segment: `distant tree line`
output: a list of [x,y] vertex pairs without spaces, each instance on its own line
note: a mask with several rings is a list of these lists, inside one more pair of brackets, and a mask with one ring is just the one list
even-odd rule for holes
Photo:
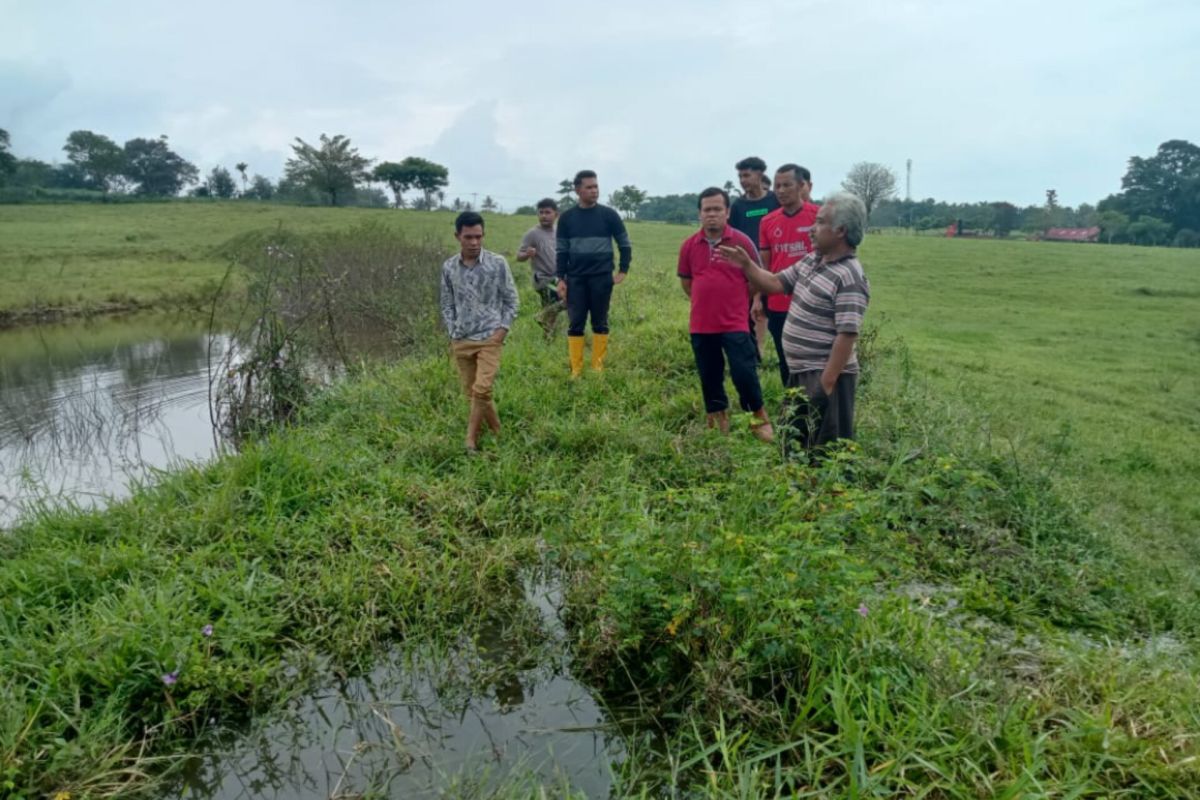
[[1097,207],[1101,226],[1113,240],[1145,244],[1164,244],[1170,241],[1174,246],[1189,247],[1200,246],[1200,147],[1184,140],[1171,140],[1161,144],[1155,155],[1148,158],[1132,157],[1122,181],[1122,191],[1102,199]]
[[[389,206],[419,209],[473,210],[472,204],[457,197],[447,204],[448,168],[426,159],[410,156],[398,161],[378,161],[362,156],[346,136],[321,134],[315,145],[296,137],[282,178],[277,184],[261,174],[248,175],[248,163],[234,165],[241,183],[226,166],[216,165],[201,179],[199,169],[171,149],[167,137],[130,139],[121,146],[108,137],[85,129],[71,132],[63,147],[66,161],[55,164],[15,156],[8,132],[0,128],[0,200],[166,198],[184,193],[197,198],[272,200],[303,204]],[[1100,227],[1103,241],[1151,245],[1200,246],[1200,147],[1181,139],[1162,143],[1153,157],[1130,157],[1121,192],[1105,197],[1095,206],[1085,203],[1073,208],[1059,205],[1056,189],[1047,190],[1045,204],[1020,207],[1005,201],[950,203],[934,199],[906,200],[896,199],[897,176],[883,164],[862,161],[853,166],[841,186],[865,199],[872,226],[931,230],[956,225],[965,230],[1004,238],[1017,230],[1032,235],[1053,227]],[[651,196],[634,185],[625,185],[610,194],[607,202],[628,218],[690,225],[696,221],[697,193]],[[554,191],[561,211],[575,204],[573,181],[565,177]],[[499,203],[486,195],[478,210],[499,212]],[[524,205],[514,213],[533,214],[532,205]],[[739,191],[727,180],[724,188],[735,196]]]
[[[922,230],[944,229],[959,224],[962,230],[1004,238],[1015,232],[1038,234],[1055,227],[1100,227],[1103,242],[1200,247],[1200,147],[1186,141],[1172,140],[1161,144],[1156,154],[1150,158],[1132,157],[1122,183],[1122,192],[1107,197],[1094,206],[1085,202],[1074,208],[1060,205],[1056,189],[1047,190],[1045,204],[1020,207],[1005,201],[951,203],[930,198],[922,200],[896,199],[897,178],[885,165],[864,161],[853,166],[841,186],[865,199],[872,227],[900,227]],[[632,214],[636,219],[694,225],[697,218],[697,193],[645,197]],[[723,187],[733,195],[741,194],[729,181]],[[564,181],[559,191],[569,189],[569,181]]]
[[375,182],[391,188],[396,206],[405,206],[404,192],[418,190],[422,195],[410,204],[415,208],[437,208],[443,206],[448,178],[447,167],[412,156],[397,163],[384,161],[372,168],[373,160],[361,156],[346,136],[322,134],[315,145],[296,138],[282,178],[277,184],[261,174],[248,175],[249,164],[241,161],[234,166],[241,183],[226,166],[216,165],[202,179],[198,168],[172,150],[167,137],[132,139],[121,145],[105,135],[82,129],[69,134],[63,147],[65,161],[53,164],[35,159],[15,157],[8,132],[0,128],[0,200],[79,200],[164,199],[185,195],[196,198],[271,200],[305,204],[387,206],[392,202]]

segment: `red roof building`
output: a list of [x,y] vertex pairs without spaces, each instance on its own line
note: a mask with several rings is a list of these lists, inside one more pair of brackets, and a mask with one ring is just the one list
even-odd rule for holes
[[1061,241],[1098,242],[1101,229],[1098,227],[1090,227],[1088,228],[1051,228],[1047,230],[1042,238],[1046,240]]

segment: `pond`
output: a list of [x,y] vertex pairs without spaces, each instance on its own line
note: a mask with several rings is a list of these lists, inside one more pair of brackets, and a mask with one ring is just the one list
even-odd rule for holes
[[[343,676],[322,668],[315,686],[284,710],[236,730],[221,730],[193,757],[167,795],[217,799],[280,798],[471,796],[543,786],[558,796],[568,787],[589,797],[606,797],[612,788],[614,766],[624,758],[623,740],[594,693],[571,674],[561,617],[561,593],[551,581],[529,579],[517,604],[539,620],[541,646],[530,648],[528,637],[512,637],[512,620],[489,622],[475,639],[436,650],[419,641],[386,656],[363,675]],[[137,482],[152,482],[160,471],[211,458],[226,447],[215,433],[210,411],[210,368],[217,375],[235,340],[227,333],[210,333],[208,319],[173,315],[140,315],[0,331],[0,529],[10,527],[43,505],[91,508],[128,495]]]
[[157,471],[212,457],[218,447],[209,412],[209,363],[218,364],[231,342],[226,334],[209,335],[207,318],[153,314],[0,330],[0,528],[12,526],[27,511],[43,504],[72,504],[90,508],[127,495],[134,484],[153,480]]
[[278,714],[253,724],[250,731],[226,737],[226,743],[190,759],[181,781],[163,796],[226,800],[323,800],[327,798],[537,796],[538,786],[559,797],[573,791],[588,797],[608,797],[613,786],[613,767],[625,757],[621,737],[594,694],[571,674],[561,619],[562,593],[551,579],[529,579],[524,586],[525,609],[535,615],[543,635],[537,647],[511,631],[522,626],[511,620],[492,620],[475,639],[448,649],[421,649],[404,655],[397,651],[365,675],[327,681]]

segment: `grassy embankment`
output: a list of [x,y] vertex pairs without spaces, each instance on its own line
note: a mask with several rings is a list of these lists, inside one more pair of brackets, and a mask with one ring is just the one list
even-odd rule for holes
[[[147,754],[180,751],[207,717],[269,707],[296,689],[291,676],[319,652],[351,667],[396,637],[451,640],[508,596],[520,567],[549,558],[565,575],[578,668],[615,697],[636,684],[645,715],[663,721],[671,760],[643,750],[623,767],[621,791],[636,793],[666,773],[718,796],[754,797],[808,790],[833,796],[1193,796],[1200,791],[1196,502],[1196,312],[1200,274],[1191,254],[1133,249],[881,238],[863,248],[881,328],[863,398],[861,446],[824,471],[785,466],[741,429],[727,440],[704,433],[673,265],[679,228],[634,225],[635,273],[617,292],[611,371],[573,384],[564,380],[562,341],[547,346],[526,312],[507,349],[498,398],[506,435],[478,460],[460,458],[461,419],[451,367],[439,357],[398,366],[338,390],[311,410],[305,424],[227,461],[170,479],[101,514],[61,514],[34,521],[0,544],[0,777],[32,791],[106,792],[137,780]],[[496,219],[489,231],[495,249],[511,250],[527,220]],[[448,215],[403,215],[398,224],[448,226]]]
[[152,308],[203,307],[225,274],[227,262],[217,251],[219,245],[239,234],[283,225],[292,230],[335,230],[365,219],[379,219],[387,211],[359,209],[327,209],[256,203],[221,204],[164,203],[103,206],[0,206],[0,327],[49,319]]

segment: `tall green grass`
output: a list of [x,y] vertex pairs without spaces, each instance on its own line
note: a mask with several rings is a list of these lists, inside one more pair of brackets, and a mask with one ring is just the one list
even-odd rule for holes
[[[191,749],[210,726],[268,709],[301,689],[312,663],[353,670],[390,643],[467,636],[499,598],[513,598],[522,568],[549,560],[563,576],[574,665],[628,720],[630,756],[620,767],[617,795],[658,796],[664,790],[712,797],[1192,797],[1200,793],[1196,633],[1200,616],[1194,569],[1171,550],[1138,552],[1131,539],[1142,532],[1104,510],[1138,485],[1119,472],[1091,493],[1087,478],[1104,467],[1077,461],[1114,436],[1082,419],[1066,432],[1055,418],[1014,419],[1026,402],[958,370],[947,353],[1007,375],[1043,374],[1042,363],[1001,347],[939,351],[930,342],[987,312],[988,300],[935,306],[961,278],[951,251],[880,248],[865,258],[881,330],[866,359],[860,442],[818,467],[785,464],[740,423],[729,438],[706,431],[669,249],[681,230],[635,226],[635,273],[616,292],[609,371],[570,382],[562,339],[548,343],[530,319],[533,293],[506,348],[496,395],[505,430],[477,459],[459,455],[465,408],[448,358],[424,358],[370,373],[317,401],[295,426],[217,464],[173,476],[103,513],[48,513],[0,540],[0,773],[13,796],[128,792],[173,762],[148,760]],[[1006,300],[1046,331],[1061,324],[1036,293]],[[1019,295],[1022,280],[1038,285],[1037,265],[1012,270],[996,289]],[[1166,501],[1157,518],[1185,529],[1188,505]],[[1101,251],[1019,244],[1036,258]],[[500,250],[523,222],[512,221],[488,229]],[[1158,279],[1188,285],[1188,275],[1169,267]],[[763,372],[772,408],[781,399],[769,371]],[[514,775],[512,797],[537,791]],[[921,272],[921,253],[948,274]],[[1182,444],[1153,451],[1187,460]],[[1144,323],[1131,312],[1126,333]]]

